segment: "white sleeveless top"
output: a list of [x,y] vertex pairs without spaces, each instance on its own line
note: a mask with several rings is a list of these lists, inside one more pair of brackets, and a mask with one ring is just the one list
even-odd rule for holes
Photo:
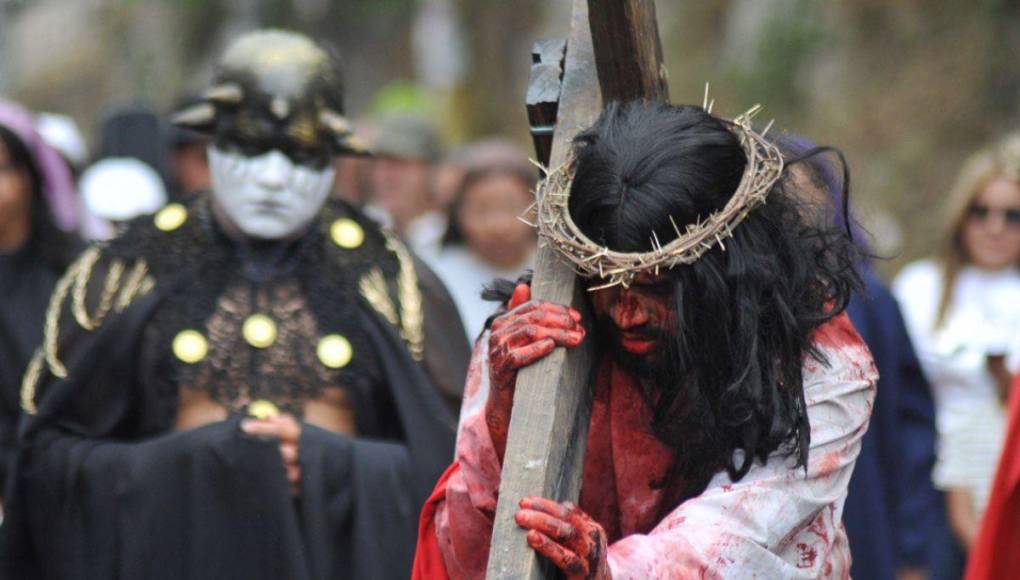
[[1010,372],[1016,372],[1020,356],[1020,270],[1014,267],[993,272],[967,267],[960,271],[944,324],[936,330],[935,320],[942,293],[943,275],[941,266],[933,260],[922,260],[905,266],[894,282],[893,287],[923,369],[932,386],[936,409],[939,450],[933,477],[938,488],[961,487],[970,489],[977,513],[983,512],[1001,449],[1005,426],[1005,409],[1000,401],[994,379],[987,369],[987,355],[1005,355]]

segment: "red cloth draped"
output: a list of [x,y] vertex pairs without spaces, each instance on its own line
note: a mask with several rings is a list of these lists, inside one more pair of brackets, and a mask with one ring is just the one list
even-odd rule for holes
[[459,464],[455,461],[446,471],[438,481],[432,494],[425,503],[420,518],[418,540],[412,572],[412,580],[448,580],[448,576],[440,549],[435,527],[435,513],[437,508],[446,498],[447,481],[459,470]]
[[1010,410],[1006,437],[988,505],[985,512],[977,541],[969,557],[966,580],[989,580],[1003,578],[1020,578],[1020,375],[1012,385]]

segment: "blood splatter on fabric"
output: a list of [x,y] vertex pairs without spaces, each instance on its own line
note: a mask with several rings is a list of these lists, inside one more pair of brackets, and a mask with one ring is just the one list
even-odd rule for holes
[[[682,502],[684,483],[665,477],[673,463],[670,450],[655,438],[651,430],[650,411],[631,380],[611,363],[602,364],[597,378],[580,506],[605,529],[610,539],[608,559],[613,579],[640,578],[849,578],[850,552],[841,518],[847,487],[869,420],[877,375],[869,352],[844,314],[823,325],[815,334],[815,343],[829,364],[804,361],[804,386],[811,429],[811,443],[807,468],[793,468],[793,459],[776,452],[764,466],[757,462],[743,479],[734,483],[724,471],[717,474],[699,495]],[[439,551],[449,579],[484,578],[501,469],[478,401],[467,400],[456,460],[423,512],[422,530],[429,530],[419,543],[419,558],[435,562]],[[486,397],[486,348],[476,348],[469,381],[468,398]]]

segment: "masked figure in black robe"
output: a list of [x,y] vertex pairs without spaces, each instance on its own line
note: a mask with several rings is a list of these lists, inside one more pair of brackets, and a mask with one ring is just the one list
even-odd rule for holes
[[20,398],[27,414],[21,425],[0,546],[0,578],[236,578],[255,579],[408,578],[419,506],[451,457],[455,423],[447,401],[458,397],[468,347],[446,291],[392,234],[383,231],[351,206],[327,200],[332,181],[331,161],[336,154],[363,153],[343,116],[339,78],[329,55],[305,37],[281,32],[258,32],[238,40],[225,54],[215,83],[201,102],[179,114],[176,122],[211,134],[212,193],[187,205],[169,205],[154,216],[138,219],[110,243],[86,251],[58,284],[48,313],[43,344],[28,367]]

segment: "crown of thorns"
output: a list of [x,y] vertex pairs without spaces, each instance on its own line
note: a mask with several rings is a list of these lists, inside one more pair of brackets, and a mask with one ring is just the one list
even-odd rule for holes
[[725,251],[724,239],[733,236],[733,230],[754,209],[765,202],[768,194],[781,175],[784,164],[782,155],[776,146],[763,137],[771,125],[759,134],[752,129],[751,120],[762,108],[756,106],[734,119],[722,121],[738,138],[747,160],[739,186],[723,208],[681,229],[670,215],[677,238],[663,246],[653,230],[649,239],[652,250],[645,252],[619,252],[598,244],[587,237],[573,221],[568,210],[570,192],[576,166],[575,158],[572,153],[567,161],[551,171],[546,171],[546,176],[536,191],[535,211],[537,220],[532,226],[537,228],[542,244],[551,244],[580,276],[602,278],[606,283],[589,289],[594,290],[620,285],[628,287],[639,273],[657,274],[681,264],[691,264],[716,245]]

